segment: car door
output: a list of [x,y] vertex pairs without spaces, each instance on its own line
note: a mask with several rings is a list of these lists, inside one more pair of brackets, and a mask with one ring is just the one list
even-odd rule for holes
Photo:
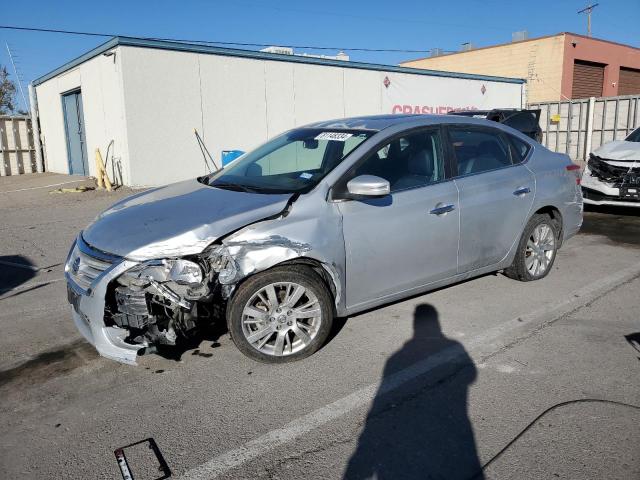
[[460,273],[471,271],[497,263],[505,257],[515,242],[519,240],[533,204],[535,192],[535,182],[534,175],[525,165],[513,160],[512,147],[505,134],[497,129],[465,125],[452,125],[447,127],[450,151],[455,159],[456,175],[455,182],[459,191],[460,215],[460,249],[458,257],[458,268]]
[[456,274],[459,225],[458,194],[456,186],[445,171],[448,166],[443,152],[441,128],[434,127],[415,130],[395,137],[372,153],[352,168],[343,181],[347,181],[360,175],[376,175],[390,181],[391,194],[382,198],[342,201],[338,205],[343,218],[343,231],[346,253],[346,300],[349,308],[381,302],[379,300]]

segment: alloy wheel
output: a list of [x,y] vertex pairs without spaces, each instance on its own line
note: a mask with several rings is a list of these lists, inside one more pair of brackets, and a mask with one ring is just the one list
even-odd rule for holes
[[527,270],[532,276],[536,277],[544,275],[552,261],[555,254],[556,246],[556,240],[552,227],[546,223],[541,223],[534,228],[527,242],[525,253],[525,265]]
[[322,320],[322,313],[319,301],[315,294],[308,288],[294,282],[279,282],[267,285],[252,295],[242,311],[242,331],[249,344],[261,353],[273,356],[286,356],[300,351],[309,346],[318,333]]

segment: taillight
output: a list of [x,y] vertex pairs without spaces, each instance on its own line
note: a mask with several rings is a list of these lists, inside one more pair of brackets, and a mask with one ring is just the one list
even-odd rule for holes
[[580,171],[581,167],[579,165],[571,163],[572,164],[570,164],[566,166],[566,170],[571,172],[571,171],[575,172],[576,176],[576,184],[579,185],[581,184],[581,178]]

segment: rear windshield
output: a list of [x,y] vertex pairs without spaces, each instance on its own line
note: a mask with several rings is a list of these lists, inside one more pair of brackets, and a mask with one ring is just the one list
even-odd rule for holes
[[340,163],[375,131],[302,128],[290,131],[272,140],[253,151],[243,155],[223,169],[213,174],[208,180],[208,184],[214,187],[262,193],[292,193],[309,191],[325,176]]
[[538,115],[536,111],[524,111],[511,114],[507,114],[505,119],[501,122],[504,124],[522,132],[535,132],[538,127]]
[[638,128],[629,135],[626,139],[626,141],[635,142],[640,142],[640,128]]

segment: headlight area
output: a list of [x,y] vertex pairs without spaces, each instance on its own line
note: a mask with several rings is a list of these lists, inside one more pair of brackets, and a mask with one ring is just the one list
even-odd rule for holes
[[273,249],[279,254],[285,246],[280,246],[281,240],[277,239],[276,244],[265,242],[256,244],[212,245],[196,256],[175,259],[170,258],[146,261],[126,271],[109,284],[105,300],[105,324],[128,330],[126,342],[143,347],[152,346],[145,351],[152,352],[157,345],[175,345],[179,340],[195,336],[202,328],[225,319],[227,301],[232,295],[238,283],[251,273],[267,268],[274,255]]
[[211,267],[210,263],[201,258],[153,260],[143,263],[127,271],[112,282],[107,293],[105,315],[105,322],[130,331],[126,341],[133,344],[175,345],[179,338],[188,338],[194,335],[202,325],[212,323],[219,315],[220,302],[215,301],[220,295],[220,287],[216,280],[217,274]]

